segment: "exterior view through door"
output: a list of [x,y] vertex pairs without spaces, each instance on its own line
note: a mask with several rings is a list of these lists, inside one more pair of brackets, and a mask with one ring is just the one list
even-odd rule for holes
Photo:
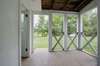
[[36,48],[34,49],[39,48],[48,48],[48,15],[44,15],[34,14],[33,17],[33,48]]

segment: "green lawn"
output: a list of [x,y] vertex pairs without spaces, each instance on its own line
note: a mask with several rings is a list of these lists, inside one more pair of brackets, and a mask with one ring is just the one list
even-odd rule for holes
[[36,37],[35,35],[33,42],[34,40],[34,48],[48,48],[48,37]]
[[[48,37],[43,37],[35,36],[34,39],[34,48],[48,48]],[[97,47],[96,43],[97,45],[97,39],[95,38],[91,43],[91,44],[96,51],[96,45]],[[88,46],[83,49],[89,53],[95,54],[94,53],[89,46],[88,44]],[[83,39],[82,38],[83,42],[82,40],[83,45],[80,46],[84,46],[85,45],[87,41]],[[56,50],[60,49],[61,50],[60,46],[58,44],[57,47],[54,49]],[[56,42],[56,41],[53,37],[53,43],[52,41],[53,45],[54,46]],[[59,42],[62,44],[63,44],[63,39]],[[85,37],[89,40],[91,37]],[[73,44],[70,49],[72,48],[73,49],[74,48]],[[72,41],[68,40],[68,44],[69,43]],[[78,39],[75,39],[74,43],[76,43],[76,40]],[[72,36],[72,38],[73,38],[73,37]]]

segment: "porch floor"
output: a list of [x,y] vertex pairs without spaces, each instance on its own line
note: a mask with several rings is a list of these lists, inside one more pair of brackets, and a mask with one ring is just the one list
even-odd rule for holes
[[96,59],[80,51],[73,50],[64,52],[63,51],[61,52],[47,52],[49,51],[45,48],[40,48],[42,49],[38,48],[40,49],[35,49],[34,53],[33,53],[32,57],[22,60],[22,66],[96,66]]

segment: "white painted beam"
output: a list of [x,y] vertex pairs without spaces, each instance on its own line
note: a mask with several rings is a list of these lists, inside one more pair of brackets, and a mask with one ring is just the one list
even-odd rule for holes
[[29,55],[31,56],[33,52],[33,14],[31,9],[30,11],[30,15],[29,19],[30,17],[29,26]]
[[83,29],[82,22],[82,18],[80,14],[80,12],[77,17],[77,27],[78,37],[77,41],[78,41],[77,49],[80,50],[81,49],[82,41],[82,35]]
[[73,15],[74,13],[74,15],[79,13],[77,12],[67,11],[63,11],[51,10],[42,10],[40,11],[32,11],[36,14],[50,14],[54,13],[63,14],[67,14],[71,15],[72,14]]
[[98,38],[97,36],[98,46],[97,44],[98,48],[98,52],[97,61],[97,66],[100,66],[100,0],[95,0],[97,5],[98,13],[98,25],[97,32]]
[[52,51],[52,14],[49,14],[49,18],[48,27],[48,45],[49,43],[48,48],[49,46],[48,50],[51,51]]
[[68,19],[67,18],[67,14],[64,14],[64,20],[63,25],[64,37],[64,50],[67,50],[67,46],[68,42],[67,37],[68,37],[67,32],[67,25]]

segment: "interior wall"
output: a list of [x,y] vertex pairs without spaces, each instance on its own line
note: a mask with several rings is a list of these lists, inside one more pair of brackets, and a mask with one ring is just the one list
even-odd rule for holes
[[18,0],[0,0],[0,66],[18,66]]
[[41,9],[41,0],[21,0],[21,5],[30,10],[36,11],[40,11]]

